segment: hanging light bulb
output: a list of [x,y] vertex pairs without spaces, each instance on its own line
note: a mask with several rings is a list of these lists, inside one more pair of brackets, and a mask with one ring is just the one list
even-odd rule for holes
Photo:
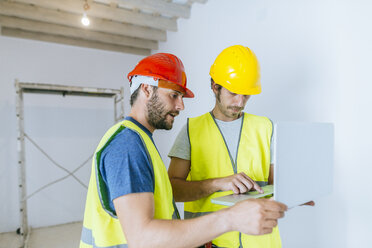
[[87,0],[85,0],[85,2],[83,6],[84,11],[83,14],[83,18],[82,16],[81,21],[84,26],[88,26],[90,25],[90,21],[86,13],[89,9],[90,7]]
[[81,19],[82,24],[85,26],[89,26],[90,22],[90,21],[85,12],[84,11],[83,16]]

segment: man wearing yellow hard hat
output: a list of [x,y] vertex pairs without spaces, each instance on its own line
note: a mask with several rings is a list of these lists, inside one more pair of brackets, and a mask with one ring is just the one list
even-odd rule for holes
[[89,248],[98,247],[103,248],[152,247],[170,247],[174,248],[189,247],[197,247],[226,232],[237,231],[256,235],[270,233],[277,223],[277,219],[283,217],[287,208],[284,204],[266,199],[250,199],[239,203],[234,206],[215,213],[190,220],[180,220],[174,201],[171,185],[166,169],[153,139],[153,133],[158,129],[171,130],[175,118],[184,108],[183,98],[195,96],[187,86],[187,79],[183,63],[177,56],[167,53],[157,53],[142,59],[128,75],[130,86],[131,96],[130,100],[131,108],[130,115],[109,129],[99,143],[94,156],[87,196],[81,239],[80,248]]
[[[243,110],[250,96],[261,93],[259,66],[256,56],[248,47],[236,45],[224,49],[217,57],[210,70],[211,82],[211,88],[217,100],[212,111],[195,118],[189,118],[186,124],[180,132],[168,156],[172,158],[168,172],[172,186],[175,200],[185,202],[184,209],[186,219],[205,215],[220,210],[226,207],[211,203],[211,199],[233,193],[239,194],[252,190],[262,191],[261,186],[273,183],[273,166],[271,152],[271,148],[273,128],[272,122],[266,117],[244,113]],[[226,247],[273,248],[281,247],[281,241],[278,229],[276,226],[270,234],[255,236],[243,234],[239,232],[229,232],[214,239],[205,247]]]

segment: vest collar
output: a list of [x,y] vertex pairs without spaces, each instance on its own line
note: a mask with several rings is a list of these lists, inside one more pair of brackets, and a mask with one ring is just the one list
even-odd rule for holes
[[125,117],[125,120],[127,120],[132,122],[140,128],[152,139],[152,134],[149,130],[136,120],[133,118],[129,116]]

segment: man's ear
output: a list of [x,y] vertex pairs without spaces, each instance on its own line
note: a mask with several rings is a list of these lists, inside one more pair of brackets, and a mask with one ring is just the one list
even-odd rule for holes
[[211,88],[216,95],[218,91],[218,85],[214,82],[212,80],[211,84]]
[[147,84],[141,84],[140,89],[144,94],[146,98],[150,98],[152,94],[153,90],[151,86]]

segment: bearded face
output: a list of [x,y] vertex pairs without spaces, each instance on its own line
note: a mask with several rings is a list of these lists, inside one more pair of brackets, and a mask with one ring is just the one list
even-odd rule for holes
[[169,130],[172,128],[175,116],[179,115],[179,111],[170,109],[171,108],[167,107],[166,103],[161,100],[158,93],[157,88],[154,87],[153,95],[152,95],[147,104],[148,115],[147,116],[147,120],[150,125],[156,129],[162,129]]
[[216,100],[217,98],[216,104],[219,110],[225,117],[233,119],[236,119],[240,117],[248,100],[250,96],[248,95],[241,95],[235,94],[231,92],[226,89],[221,87],[216,93]]

